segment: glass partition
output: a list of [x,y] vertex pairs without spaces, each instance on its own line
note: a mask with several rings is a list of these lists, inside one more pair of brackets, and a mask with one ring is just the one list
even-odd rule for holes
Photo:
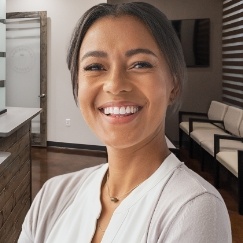
[[[22,107],[39,108],[40,106],[40,42],[40,18],[14,18],[12,19],[7,19],[6,24],[7,28],[6,35],[7,44],[6,45],[6,73],[7,77],[6,88],[6,105],[12,107]],[[32,133],[40,133],[40,114],[38,116],[32,119]]]
[[6,106],[31,107],[39,107],[43,109],[39,116],[32,120],[32,145],[45,147],[47,144],[47,11],[37,11],[35,12],[12,12],[6,13],[6,80],[5,84],[6,90]]

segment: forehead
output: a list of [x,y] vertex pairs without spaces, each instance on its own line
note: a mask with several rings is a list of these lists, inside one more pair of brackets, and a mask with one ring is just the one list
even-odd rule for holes
[[[88,31],[88,33],[90,29],[93,29],[97,27],[98,25],[98,28],[104,26],[105,26],[108,31],[110,27],[124,27],[124,29],[135,26],[137,27],[140,26],[140,28],[147,29],[145,30],[149,31],[145,23],[138,17],[131,15],[121,15],[117,16],[109,15],[100,18],[93,23],[90,27]],[[128,24],[129,22],[129,26],[124,24]]]
[[[138,18],[133,16],[124,15],[122,16],[107,16],[100,19],[93,23],[87,32],[85,36],[81,46],[81,50],[85,48],[93,46],[93,49],[105,44],[111,46],[122,46],[122,44],[127,45],[140,45],[144,47],[148,46],[159,49],[155,39],[150,30],[143,21]],[[133,48],[133,46],[130,47]]]

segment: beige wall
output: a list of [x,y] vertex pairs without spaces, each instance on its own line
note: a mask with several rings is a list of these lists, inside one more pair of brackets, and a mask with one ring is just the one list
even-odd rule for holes
[[[211,23],[210,50],[210,68],[188,68],[188,82],[184,93],[181,110],[184,110],[206,112],[211,100],[221,100],[222,92],[222,71],[221,44],[222,6],[222,0],[146,0],[142,2],[147,2],[152,4],[157,7],[165,13],[169,19],[182,19],[205,18],[210,18]],[[166,121],[166,133],[169,138],[174,141],[178,141],[178,115],[172,113],[169,109]],[[109,3],[132,2],[125,0],[108,0]]]

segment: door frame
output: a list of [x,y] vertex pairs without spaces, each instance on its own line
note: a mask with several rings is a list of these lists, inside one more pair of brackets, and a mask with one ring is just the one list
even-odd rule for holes
[[40,97],[40,108],[42,108],[42,112],[40,114],[40,133],[32,133],[32,145],[35,146],[39,146],[46,147],[47,145],[47,12],[45,11],[37,11],[33,12],[14,12],[6,13],[6,19],[25,18],[40,18]]

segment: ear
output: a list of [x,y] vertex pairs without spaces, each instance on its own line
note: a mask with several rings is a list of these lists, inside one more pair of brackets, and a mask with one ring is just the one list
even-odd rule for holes
[[171,91],[170,95],[169,104],[172,105],[178,96],[179,94],[179,86],[177,82],[176,82],[172,90]]

